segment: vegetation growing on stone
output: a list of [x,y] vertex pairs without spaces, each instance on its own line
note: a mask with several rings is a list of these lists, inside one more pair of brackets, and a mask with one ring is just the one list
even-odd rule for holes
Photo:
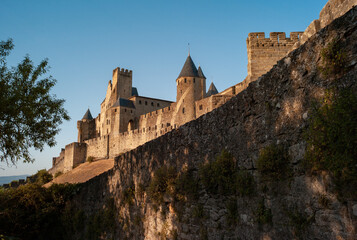
[[87,161],[88,163],[92,163],[94,161],[94,157],[92,156],[88,156]]
[[342,47],[342,46],[341,42],[337,39],[335,39],[328,43],[327,47],[322,49],[321,53],[322,61],[322,66],[320,69],[324,76],[326,77],[332,74],[337,74],[344,71],[346,66],[346,53]]
[[236,168],[235,163],[231,154],[224,150],[220,154],[215,161],[202,165],[199,171],[200,178],[207,191],[213,194],[218,194],[229,195],[235,193],[235,184]]
[[185,200],[189,199],[196,200],[199,198],[199,183],[197,178],[194,174],[193,169],[188,169],[188,170],[181,172],[178,176],[175,182],[176,199],[181,200],[187,201]]
[[285,146],[281,144],[277,145],[278,144],[271,144],[261,150],[259,156],[257,160],[257,168],[261,175],[264,180],[281,180],[285,178],[289,175],[289,157],[288,152]]
[[128,187],[125,189],[124,190],[122,194],[122,199],[125,205],[126,204],[130,206],[133,205],[135,196],[135,188],[133,184],[132,186]]
[[168,196],[173,196],[174,194],[174,186],[177,175],[175,168],[171,167],[164,166],[156,170],[147,190],[148,196],[153,202],[154,204],[158,204],[159,205],[163,203],[165,194]]
[[346,196],[357,197],[357,105],[357,97],[356,90],[352,89],[338,91],[334,90],[330,90],[326,92],[322,102],[315,105],[311,111],[311,117],[309,121],[309,126],[304,134],[308,145],[306,153],[306,164],[307,168],[314,172],[322,170],[328,171],[332,175],[335,185],[337,191]]
[[114,200],[115,199],[109,198],[106,202],[105,208],[100,210],[93,214],[88,217],[88,219],[85,239],[91,240],[104,239],[108,239],[113,238],[113,236],[115,232],[115,214],[116,210]]
[[287,214],[289,219],[289,224],[292,226],[293,230],[293,235],[299,238],[300,238],[302,234],[306,231],[306,229],[314,220],[314,215],[309,216],[305,213],[299,211],[295,208],[287,212]]
[[255,213],[256,217],[256,221],[260,224],[267,224],[272,223],[272,214],[271,209],[266,207],[264,201],[264,199],[261,199],[261,201],[259,201],[258,206]]
[[55,173],[54,178],[56,178],[62,175],[64,173],[61,171],[59,171]]
[[226,202],[227,216],[227,223],[230,225],[234,225],[238,223],[239,221],[239,216],[238,209],[237,200],[238,199],[234,198],[232,199],[231,199]]

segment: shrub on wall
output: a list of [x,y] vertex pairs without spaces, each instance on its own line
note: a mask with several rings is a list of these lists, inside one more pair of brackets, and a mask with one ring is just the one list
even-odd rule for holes
[[205,164],[200,167],[199,172],[200,179],[204,186],[206,190],[212,194],[216,194],[231,195],[237,194],[241,196],[245,196],[252,195],[255,190],[255,183],[254,178],[251,173],[246,170],[241,170],[237,169],[235,162],[231,154],[225,150],[223,150],[216,160],[209,163]]
[[147,190],[148,196],[153,202],[155,204],[162,204],[164,201],[164,195],[173,196],[174,192],[174,188],[175,180],[177,176],[177,174],[176,170],[172,167],[163,166],[157,170],[156,170]]
[[94,157],[92,156],[88,156],[87,158],[87,162],[90,163],[92,163],[94,161]]
[[309,121],[309,126],[305,133],[305,138],[307,142],[307,149],[305,159],[305,163],[307,168],[313,171],[320,170],[328,171],[332,175],[337,191],[348,196],[357,196],[357,105],[357,97],[356,90],[352,89],[338,91],[334,90],[326,91],[323,101],[315,105],[311,111],[311,117]]
[[207,191],[213,194],[218,194],[229,195],[235,193],[235,180],[236,168],[235,163],[231,154],[225,150],[220,154],[215,161],[202,165],[199,170],[199,173],[201,180]]
[[279,145],[275,144],[271,144],[261,150],[259,156],[257,160],[257,168],[261,175],[264,180],[281,180],[287,177],[290,173],[289,168],[289,157],[288,152],[285,146],[281,144]]
[[322,49],[321,53],[322,61],[322,67],[320,67],[320,70],[323,74],[326,77],[332,74],[337,74],[342,72],[345,70],[346,60],[346,53],[343,48],[341,42],[337,40],[339,39],[335,39],[328,43],[327,47]]

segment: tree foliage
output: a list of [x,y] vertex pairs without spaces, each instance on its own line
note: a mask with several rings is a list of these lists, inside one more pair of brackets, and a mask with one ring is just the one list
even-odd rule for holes
[[0,161],[15,164],[20,160],[27,162],[33,162],[28,149],[33,148],[42,151],[45,145],[52,147],[56,144],[55,140],[55,136],[59,131],[58,126],[62,123],[63,119],[68,120],[70,119],[66,111],[63,107],[64,99],[58,99],[50,92],[57,81],[51,76],[42,77],[47,73],[49,68],[47,59],[42,60],[38,66],[35,66],[29,56],[25,56],[23,60],[15,67],[8,68],[6,60],[14,46],[12,40],[10,39],[6,41],[0,41],[0,142]]

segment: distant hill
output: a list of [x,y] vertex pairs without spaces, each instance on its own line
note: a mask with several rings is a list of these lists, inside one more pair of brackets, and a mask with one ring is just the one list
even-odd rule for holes
[[26,177],[30,176],[28,175],[18,175],[16,176],[0,176],[0,185],[7,184],[13,181],[14,180],[25,179],[26,181]]

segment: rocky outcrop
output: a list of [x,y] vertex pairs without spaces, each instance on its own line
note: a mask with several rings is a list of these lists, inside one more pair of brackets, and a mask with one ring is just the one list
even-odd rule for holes
[[[305,152],[306,145],[302,135],[307,123],[313,101],[322,97],[325,91],[333,85],[337,87],[357,88],[357,47],[357,6],[329,25],[313,36],[304,44],[277,63],[272,70],[254,82],[224,105],[201,117],[182,126],[178,129],[117,157],[113,169],[83,184],[75,201],[79,208],[84,208],[88,214],[102,208],[107,198],[114,198],[117,209],[115,217],[115,239],[158,239],[162,237],[175,239],[356,239],[357,213],[357,199],[345,199],[342,203],[331,189],[331,180],[327,174],[320,174],[313,176],[306,174],[301,163]],[[162,166],[171,166],[178,172],[188,168],[196,175],[202,164],[213,160],[224,149],[231,153],[238,167],[250,171],[255,179],[254,195],[246,196],[212,194],[201,184],[197,200],[186,203],[180,213],[176,210],[174,200],[165,195],[163,204],[155,208],[149,198],[145,188],[151,180],[156,170]],[[278,181],[264,181],[257,170],[257,160],[260,150],[267,146],[281,143],[288,147],[290,159],[288,166],[291,172],[290,180]],[[337,39],[341,43],[346,55],[346,73],[327,78],[318,70],[322,63],[321,52],[330,42]],[[229,220],[233,210],[228,206],[233,201],[236,219],[233,223]],[[125,193],[135,189],[135,193],[128,202]],[[269,221],[259,220],[262,213]]]

